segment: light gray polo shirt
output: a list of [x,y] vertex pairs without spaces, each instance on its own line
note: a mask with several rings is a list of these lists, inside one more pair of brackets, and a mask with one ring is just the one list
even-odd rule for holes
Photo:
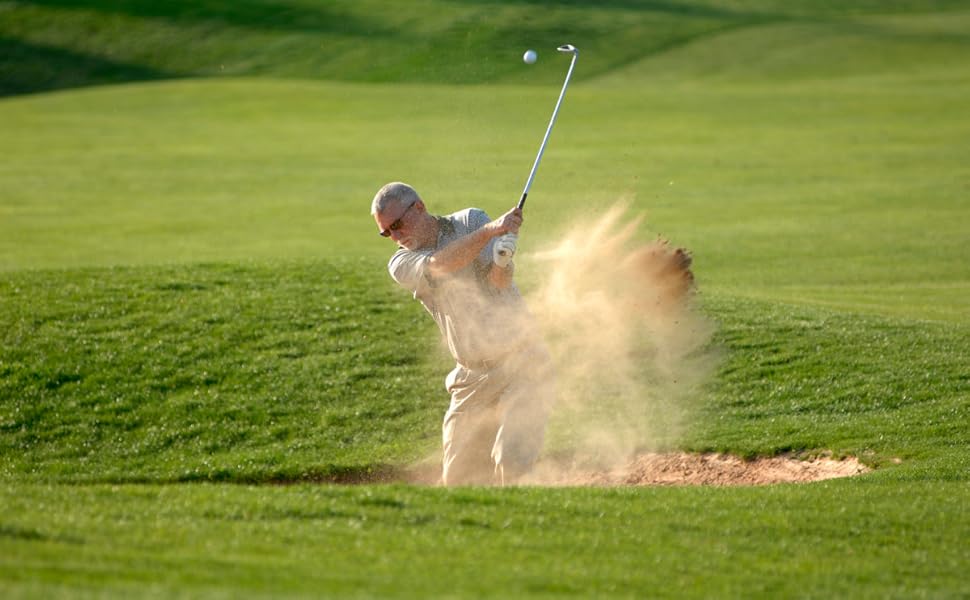
[[470,208],[438,218],[439,232],[436,247],[414,251],[401,247],[389,261],[388,268],[391,276],[399,284],[413,293],[435,320],[453,357],[461,364],[470,365],[485,360],[492,360],[500,357],[519,344],[524,332],[523,324],[528,318],[524,302],[514,284],[505,290],[498,290],[486,280],[492,263],[492,249],[495,239],[491,240],[468,266],[461,270],[444,277],[432,278],[427,271],[429,260],[434,251],[480,228],[491,220],[486,213],[478,208]]

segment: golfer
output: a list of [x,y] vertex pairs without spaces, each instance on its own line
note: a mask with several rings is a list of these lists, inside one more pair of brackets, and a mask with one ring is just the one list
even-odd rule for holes
[[470,208],[445,216],[431,215],[414,188],[396,181],[381,188],[373,199],[371,211],[381,234],[399,245],[388,266],[391,277],[419,300],[435,320],[457,365],[447,376],[445,384],[452,400],[443,420],[443,485],[515,483],[531,470],[541,451],[548,412],[555,395],[555,384],[549,355],[538,335],[513,279],[516,237],[523,220],[521,209],[513,208],[494,221],[481,209]]

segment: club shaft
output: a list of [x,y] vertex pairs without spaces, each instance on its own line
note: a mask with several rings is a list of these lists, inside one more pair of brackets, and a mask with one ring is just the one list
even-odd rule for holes
[[578,52],[573,52],[573,56],[564,83],[553,112],[548,126],[526,183],[520,200],[518,204],[518,208],[523,209],[530,188],[543,155],[546,146],[566,92],[576,62],[578,57]]

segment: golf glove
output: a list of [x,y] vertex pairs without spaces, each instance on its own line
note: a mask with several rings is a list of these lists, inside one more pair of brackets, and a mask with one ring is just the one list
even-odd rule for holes
[[512,233],[508,233],[496,239],[493,245],[493,262],[501,268],[507,268],[512,262],[517,246],[517,235]]

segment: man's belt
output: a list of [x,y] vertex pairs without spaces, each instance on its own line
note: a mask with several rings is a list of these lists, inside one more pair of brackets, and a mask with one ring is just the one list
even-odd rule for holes
[[518,345],[496,358],[473,361],[458,360],[457,363],[464,368],[468,370],[479,371],[491,369],[500,365],[513,355],[520,353],[533,346],[528,343],[523,343]]
[[509,354],[506,354],[501,357],[493,359],[487,359],[475,361],[465,361],[463,360],[457,361],[459,365],[467,370],[476,371],[480,371],[489,370],[499,365],[508,358]]

